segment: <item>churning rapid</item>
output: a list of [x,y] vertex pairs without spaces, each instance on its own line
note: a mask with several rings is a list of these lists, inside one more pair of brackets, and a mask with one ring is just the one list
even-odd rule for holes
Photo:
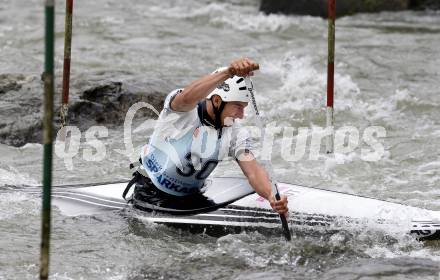
[[[440,181],[440,81],[440,13],[432,11],[362,14],[340,18],[336,20],[335,103],[336,130],[351,127],[350,141],[355,144],[351,151],[329,155],[312,152],[314,132],[325,125],[325,108],[327,45],[327,23],[326,19],[304,16],[265,15],[258,13],[258,0],[210,1],[206,0],[136,1],[96,0],[74,2],[71,90],[73,95],[95,85],[118,82],[141,89],[145,83],[161,95],[175,87],[181,87],[238,57],[248,56],[262,65],[253,79],[260,109],[266,123],[280,129],[274,136],[271,158],[276,174],[281,181],[369,196],[440,211],[438,200]],[[400,232],[378,230],[368,224],[336,232],[293,227],[294,241],[287,244],[280,235],[268,236],[254,231],[217,238],[141,222],[125,211],[92,216],[64,217],[54,208],[52,230],[50,279],[377,279],[439,279],[440,249],[438,243],[422,243]],[[36,279],[39,267],[40,198],[25,191],[40,185],[42,170],[42,145],[33,143],[22,145],[0,144],[0,250],[0,279]],[[30,123],[37,123],[41,116],[33,110],[17,119],[11,117],[18,107],[31,105],[42,98],[43,87],[39,79],[43,70],[44,34],[44,5],[38,0],[0,0],[0,110],[3,120],[0,126],[1,138],[15,143],[9,131],[11,123],[16,131],[25,130]],[[103,158],[87,157],[92,147],[86,138],[87,127],[81,127],[82,143],[71,156],[72,162],[54,156],[54,184],[69,184],[124,180],[130,177],[122,116],[119,124],[107,126],[108,135],[100,138],[104,152]],[[61,88],[64,18],[64,2],[56,0],[56,75],[57,93]],[[381,127],[387,135],[375,137],[383,149],[373,161],[365,159],[364,152],[373,150],[362,138],[369,127]],[[143,118],[134,120],[131,138],[135,152],[146,142],[152,131]],[[240,176],[239,166],[232,162],[224,162],[214,174]],[[296,159],[294,152],[301,130],[306,140],[305,153]],[[244,124],[254,125],[251,109]],[[286,140],[290,137],[290,155],[286,155]]]

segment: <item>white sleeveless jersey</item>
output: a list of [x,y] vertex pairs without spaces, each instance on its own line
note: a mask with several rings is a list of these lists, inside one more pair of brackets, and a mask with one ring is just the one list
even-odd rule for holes
[[179,89],[170,93],[165,100],[164,108],[160,114],[149,143],[142,148],[141,157],[143,166],[151,180],[157,188],[167,193],[178,196],[183,196],[199,192],[204,185],[205,180],[217,166],[218,162],[228,156],[237,158],[240,153],[251,150],[251,143],[248,131],[235,124],[231,127],[225,127],[218,131],[206,121],[206,112],[202,103],[189,112],[178,112],[171,109],[170,104],[173,98],[183,90]]

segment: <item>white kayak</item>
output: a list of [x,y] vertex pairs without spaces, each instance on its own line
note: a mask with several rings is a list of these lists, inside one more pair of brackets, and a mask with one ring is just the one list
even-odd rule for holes
[[[327,190],[284,183],[279,183],[278,187],[281,194],[288,196],[290,211],[288,221],[291,226],[303,226],[336,230],[353,226],[358,228],[363,225],[373,226],[381,230],[413,234],[420,239],[440,239],[440,211],[433,211],[392,202]],[[272,211],[268,202],[253,192],[246,179],[242,178],[222,177],[216,177],[209,179],[205,195],[219,206],[197,214],[189,212],[185,213],[169,214],[158,211],[147,212],[138,210],[133,211],[135,217],[145,221],[201,230],[216,235],[232,232],[236,232],[247,228],[262,229],[281,229],[279,216]],[[85,215],[92,215],[103,211],[124,209],[131,206],[121,197],[127,182],[96,185],[65,186],[55,187],[52,192],[53,204],[59,208],[62,214],[70,216]]]

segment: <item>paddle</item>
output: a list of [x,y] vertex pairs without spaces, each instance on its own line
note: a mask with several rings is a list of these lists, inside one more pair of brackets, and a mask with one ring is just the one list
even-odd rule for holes
[[[265,130],[264,130],[262,121],[256,102],[254,94],[254,90],[252,81],[249,77],[245,77],[247,85],[251,85],[248,89],[250,93],[250,98],[255,112],[256,118],[256,122],[261,132],[261,136],[262,142],[264,139],[264,134]],[[269,162],[266,167],[268,171],[271,183],[273,184],[273,187],[275,191],[275,197],[277,200],[281,200],[276,180],[274,179],[274,175],[273,168],[270,161]],[[280,214],[281,224],[282,222],[283,233],[286,239],[286,240],[290,241],[291,239],[291,235],[286,217],[284,215]]]

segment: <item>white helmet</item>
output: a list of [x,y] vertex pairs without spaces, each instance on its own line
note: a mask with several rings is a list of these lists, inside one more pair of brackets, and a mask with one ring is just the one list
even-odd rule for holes
[[[219,95],[224,102],[239,101],[244,102],[248,102],[250,101],[248,88],[252,86],[247,84],[247,80],[242,77],[236,76],[231,77],[226,80],[209,94],[206,99],[210,99],[214,95]],[[227,69],[227,67],[221,67],[212,73],[217,73],[223,71]]]

